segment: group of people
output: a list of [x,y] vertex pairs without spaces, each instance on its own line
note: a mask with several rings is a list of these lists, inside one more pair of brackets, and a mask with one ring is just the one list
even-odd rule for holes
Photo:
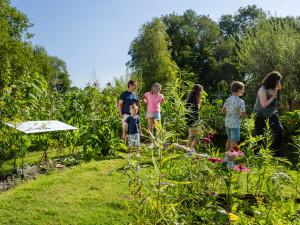
[[[256,135],[262,135],[268,122],[273,134],[273,141],[271,147],[275,152],[276,156],[279,153],[283,129],[279,119],[278,113],[276,109],[277,104],[278,94],[281,88],[282,75],[277,71],[273,71],[265,76],[258,91],[256,101],[254,107],[254,111],[256,115],[255,120],[255,129]],[[136,146],[136,158],[140,157],[139,149],[142,132],[139,115],[140,101],[138,96],[135,92],[137,85],[136,81],[130,80],[128,83],[128,90],[122,93],[118,102],[118,107],[119,115],[122,121],[122,138],[125,143],[128,136],[129,156],[132,157],[132,148]],[[233,81],[230,88],[231,92],[231,96],[227,98],[223,105],[221,110],[225,115],[225,126],[227,135],[226,152],[237,146],[240,140],[240,127],[241,119],[246,116],[245,103],[240,97],[243,96],[245,85],[239,81]],[[187,111],[186,116],[186,120],[188,127],[188,141],[187,148],[190,153],[195,152],[195,147],[198,141],[197,132],[197,123],[199,119],[201,100],[201,96],[203,92],[203,87],[199,84],[195,84],[186,99],[186,105]],[[142,99],[146,106],[146,118],[148,122],[148,133],[153,134],[155,124],[159,124],[161,119],[160,110],[160,106],[164,101],[164,97],[161,93],[161,86],[158,82],[152,85],[151,92],[147,92],[143,95]]]
[[[118,107],[119,115],[122,121],[122,138],[125,144],[127,135],[128,137],[129,153],[129,157],[133,156],[132,155],[132,147],[136,146],[136,157],[139,158],[140,156],[139,150],[140,144],[140,136],[142,135],[142,131],[140,123],[140,119],[138,113],[140,105],[139,96],[134,92],[137,86],[137,82],[132,80],[128,81],[128,90],[122,93],[119,99],[118,103]],[[158,82],[152,85],[151,91],[144,94],[142,99],[145,103],[147,107],[146,118],[148,122],[148,130],[150,134],[152,134],[156,123],[160,123],[161,116],[160,113],[160,106],[164,100],[164,96],[160,93],[161,89],[161,86]]]

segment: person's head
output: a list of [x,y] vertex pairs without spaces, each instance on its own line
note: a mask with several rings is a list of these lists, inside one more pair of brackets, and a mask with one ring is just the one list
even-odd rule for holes
[[199,84],[195,84],[190,92],[188,97],[187,100],[188,103],[193,103],[198,107],[199,107],[201,99],[201,95],[203,90],[203,87]]
[[243,83],[239,81],[233,81],[231,85],[230,89],[233,95],[240,96],[242,96],[244,93],[244,85],[245,87],[244,83]]
[[155,83],[152,85],[151,92],[152,94],[159,93],[161,90],[161,84],[157,83]]
[[138,109],[139,109],[137,105],[136,104],[132,104],[130,107],[130,111],[131,115],[136,115],[138,113]]
[[133,80],[129,80],[128,83],[128,91],[132,92],[135,91],[135,90],[137,86],[137,82]]
[[280,85],[281,80],[282,78],[281,74],[277,71],[273,71],[271,72],[264,77],[261,84],[263,86],[267,89],[274,89],[279,85]]

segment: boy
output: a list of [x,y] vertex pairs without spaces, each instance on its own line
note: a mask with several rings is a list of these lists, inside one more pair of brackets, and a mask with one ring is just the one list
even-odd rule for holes
[[133,156],[132,155],[132,146],[136,146],[136,157],[139,158],[140,158],[139,150],[140,142],[141,129],[140,120],[138,114],[138,106],[135,104],[134,104],[130,106],[130,111],[131,115],[127,117],[125,121],[127,130],[128,130],[128,135],[129,153],[129,157]]
[[228,138],[227,142],[226,143],[226,151],[228,151],[234,148],[238,143],[240,139],[240,119],[246,115],[245,112],[245,105],[244,101],[239,98],[244,94],[244,84],[241,82],[237,81],[233,81],[231,85],[231,90],[232,94],[233,95],[226,99],[226,100],[222,108],[222,112],[226,114],[225,121],[225,125]]

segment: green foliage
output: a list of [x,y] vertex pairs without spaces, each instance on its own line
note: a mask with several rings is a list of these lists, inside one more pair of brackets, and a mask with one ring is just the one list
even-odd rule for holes
[[56,57],[49,56],[44,48],[40,47],[35,47],[30,43],[30,39],[33,35],[27,32],[32,25],[27,16],[15,8],[11,6],[9,0],[1,0],[0,3],[0,89],[1,95],[4,88],[9,87],[15,80],[19,80],[25,74],[33,74],[37,72],[45,78],[49,85],[54,82],[53,88],[59,89],[63,91],[69,89],[70,83],[69,76],[64,62]]
[[264,21],[249,31],[246,38],[240,42],[240,46],[239,57],[242,71],[246,73],[245,80],[247,82],[246,101],[252,105],[255,100],[256,91],[259,83],[266,74],[273,70],[278,70],[283,76],[283,89],[281,95],[281,104],[287,109],[291,109],[295,100],[299,100],[299,85],[300,81],[299,79],[300,57],[299,53],[300,39],[300,35],[290,24],[280,21]]
[[283,113],[280,117],[280,120],[284,128],[285,136],[290,136],[300,132],[300,110],[296,110],[292,111]]
[[169,82],[173,82],[175,80],[177,73],[177,68],[176,64],[172,59],[168,48],[169,44],[168,36],[165,30],[165,27],[161,20],[156,18],[152,21],[148,23],[144,24],[139,33],[138,37],[134,39],[132,43],[129,52],[130,57],[131,55],[131,60],[128,64],[135,71],[139,73],[143,80],[144,86],[144,90],[150,90],[153,83],[158,82],[162,84],[163,86]]

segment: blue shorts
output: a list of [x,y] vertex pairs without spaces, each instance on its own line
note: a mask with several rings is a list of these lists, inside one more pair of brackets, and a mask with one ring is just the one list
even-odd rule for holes
[[160,112],[147,112],[146,115],[146,119],[149,119],[160,120],[161,118]]
[[240,139],[240,128],[227,128],[226,126],[226,130],[228,138],[229,141],[233,141],[238,143]]
[[140,134],[129,134],[128,137],[128,143],[130,147],[133,146],[140,146]]

